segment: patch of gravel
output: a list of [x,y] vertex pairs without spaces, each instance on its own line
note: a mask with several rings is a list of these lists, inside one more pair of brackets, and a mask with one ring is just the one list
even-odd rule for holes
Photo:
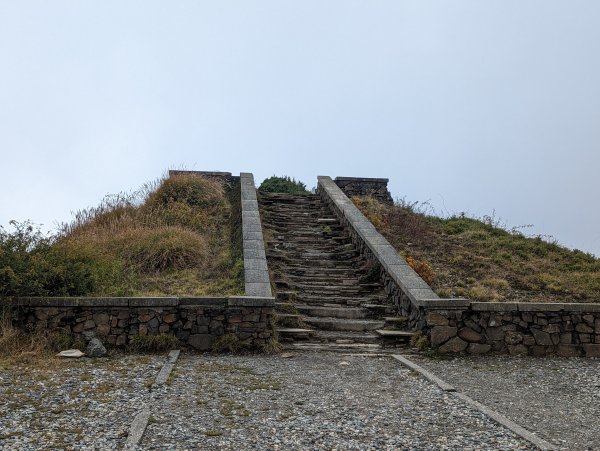
[[571,450],[600,449],[600,359],[547,357],[541,358],[506,356],[462,356],[447,360],[439,360],[422,357],[412,359],[474,399],[486,405],[559,447]]
[[180,357],[175,373],[154,406],[152,417],[140,446],[145,449],[417,449],[531,449],[528,443],[454,397],[444,392],[388,357],[345,356],[328,353],[303,353],[287,359],[280,356],[207,356],[189,355]]
[[66,360],[51,361],[46,368],[15,367],[0,367],[0,449],[32,450],[37,449],[120,449],[124,445],[132,417],[144,402],[152,382],[165,360],[165,356],[116,356],[110,358]]

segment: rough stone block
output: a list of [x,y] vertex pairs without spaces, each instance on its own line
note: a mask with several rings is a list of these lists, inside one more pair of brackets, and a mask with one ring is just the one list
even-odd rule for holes
[[474,343],[470,343],[467,348],[467,352],[471,354],[483,354],[488,353],[491,349],[491,345],[489,344]]
[[544,356],[550,353],[550,346],[535,345],[530,347],[530,351],[531,355],[536,356]]
[[531,346],[535,345],[535,339],[534,337],[530,335],[527,335],[523,337],[523,344],[527,346]]
[[577,332],[589,334],[590,333],[594,333],[594,328],[585,323],[581,322],[582,323],[578,323],[575,327],[575,329]]
[[215,336],[208,334],[194,334],[189,336],[188,340],[188,344],[194,348],[203,351],[210,350],[212,345],[215,340]]
[[428,311],[426,317],[427,324],[431,326],[443,326],[448,325],[449,321],[447,317],[437,312],[433,311]]
[[459,353],[465,351],[468,345],[469,344],[458,337],[454,337],[448,341],[438,348],[439,351],[443,353]]
[[513,346],[517,345],[523,341],[523,337],[520,333],[513,331],[507,331],[505,337],[505,341],[509,346]]
[[456,336],[458,330],[457,327],[443,326],[437,326],[433,327],[430,333],[430,337],[431,345],[435,347],[439,346],[447,341],[451,338]]
[[544,327],[544,331],[552,334],[555,333],[559,333],[560,331],[560,326],[557,324],[549,324],[548,326]]
[[539,329],[532,328],[531,330],[537,344],[543,346],[548,346],[553,344],[550,334]]
[[569,332],[565,332],[565,333],[560,334],[559,339],[559,343],[566,345],[569,345],[573,343],[573,334]]
[[527,355],[528,353],[528,347],[522,344],[519,344],[515,345],[508,345],[507,347],[510,355]]
[[489,342],[504,341],[505,335],[505,331],[500,327],[489,327],[485,330],[485,334],[487,337]]
[[557,353],[559,356],[566,357],[576,357],[580,355],[581,354],[581,350],[578,346],[574,345],[564,344],[560,344],[557,348]]
[[472,343],[478,343],[480,342],[482,338],[481,334],[478,333],[472,329],[467,327],[464,327],[459,330],[458,335],[459,337],[467,342]]
[[600,357],[600,344],[584,344],[583,347],[584,352],[586,357]]
[[166,313],[168,314],[163,314],[162,319],[162,321],[168,324],[175,323],[173,322],[177,321],[177,315],[174,313]]

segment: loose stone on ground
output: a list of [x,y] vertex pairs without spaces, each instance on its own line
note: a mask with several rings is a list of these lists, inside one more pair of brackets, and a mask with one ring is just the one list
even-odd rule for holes
[[132,418],[138,410],[149,387],[164,361],[164,356],[119,356],[97,360],[88,358],[50,361],[48,368],[0,367],[0,449],[36,450],[43,447],[57,449],[120,449],[124,445]]
[[443,360],[412,356],[412,360],[452,384],[460,391],[501,414],[562,449],[575,450],[600,449],[600,428],[597,423],[600,416],[600,360],[589,358],[570,358],[548,357],[540,358],[509,356],[464,356]]
[[331,449],[531,449],[529,444],[476,410],[470,408],[388,357],[344,356],[328,353],[306,353],[287,358],[275,356],[181,356],[177,371],[163,398],[160,411],[153,412],[155,421],[149,424],[141,444],[142,448],[157,449]]

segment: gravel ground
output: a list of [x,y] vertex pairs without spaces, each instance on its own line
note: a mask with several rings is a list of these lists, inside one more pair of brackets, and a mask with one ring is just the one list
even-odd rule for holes
[[600,449],[600,360],[587,358],[542,358],[499,356],[463,357],[446,360],[410,357],[415,361],[472,398],[486,405],[561,448],[571,450]]
[[388,357],[345,356],[327,353],[303,353],[286,359],[281,356],[214,356],[182,355],[164,392],[157,399],[149,425],[141,444],[142,449],[434,449],[530,449],[528,443],[420,377]]
[[149,393],[148,385],[153,382],[156,375],[165,360],[164,356],[117,356],[111,358],[47,361],[45,367],[29,368],[0,365],[0,449],[36,450],[41,449],[120,449],[124,444],[132,418]]

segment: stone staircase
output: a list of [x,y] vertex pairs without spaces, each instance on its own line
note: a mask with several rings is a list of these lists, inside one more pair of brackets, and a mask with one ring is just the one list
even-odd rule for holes
[[276,295],[277,324],[280,340],[287,348],[300,349],[326,349],[344,351],[379,352],[388,347],[407,346],[412,334],[402,329],[405,319],[395,316],[394,307],[386,303],[386,297],[377,272],[359,253],[352,243],[350,237],[334,215],[318,196],[313,194],[301,194],[259,193],[258,198],[264,233],[268,263]]

